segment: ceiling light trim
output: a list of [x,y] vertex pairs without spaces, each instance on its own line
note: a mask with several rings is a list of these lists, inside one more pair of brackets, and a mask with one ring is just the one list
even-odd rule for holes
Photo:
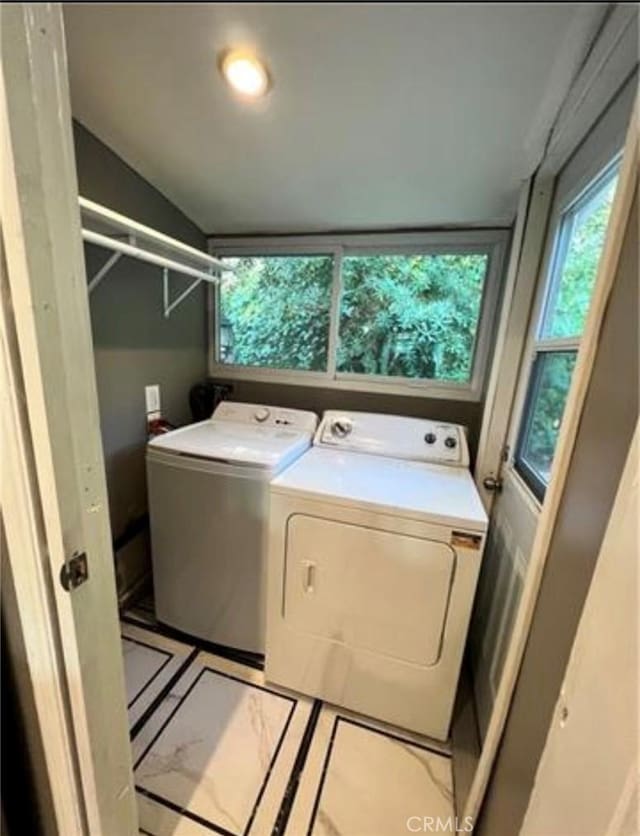
[[242,48],[227,48],[218,55],[218,68],[224,80],[235,96],[248,101],[255,101],[263,98],[269,93],[273,86],[272,77],[265,61],[258,55],[250,50]]

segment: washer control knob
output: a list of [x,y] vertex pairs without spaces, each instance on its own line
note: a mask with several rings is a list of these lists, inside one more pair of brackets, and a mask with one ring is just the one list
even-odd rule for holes
[[254,413],[254,417],[257,422],[262,423],[267,420],[270,414],[270,410],[266,408],[260,408]]
[[437,439],[436,433],[432,432],[427,432],[424,437],[424,441],[428,444],[431,445],[435,443]]
[[445,439],[444,443],[446,447],[450,449],[454,449],[457,445],[457,439],[453,436],[447,436]]
[[351,421],[347,418],[341,418],[333,420],[331,427],[331,432],[336,438],[343,439],[347,437],[352,432],[353,426]]

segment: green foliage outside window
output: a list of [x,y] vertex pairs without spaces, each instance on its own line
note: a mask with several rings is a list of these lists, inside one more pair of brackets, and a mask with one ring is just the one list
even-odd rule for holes
[[[343,259],[342,272],[343,288],[339,319],[338,371],[462,382],[470,380],[488,256],[483,254],[398,255],[350,256]],[[270,256],[227,259],[234,272],[223,279],[220,296],[220,360],[238,365],[318,371],[327,370],[327,361],[333,262],[332,256]]]
[[568,219],[568,226],[565,234],[569,238],[566,252],[556,283],[555,293],[551,298],[543,330],[543,338],[562,338],[578,336],[582,333],[603,246],[616,184],[615,178],[577,213]]
[[[517,449],[516,464],[541,499],[550,474],[561,423],[575,365],[580,337],[583,331],[603,248],[616,185],[616,176],[595,187],[590,197],[563,217],[559,235],[558,259],[551,281],[548,301],[544,312],[538,345],[538,351],[530,378],[526,409]],[[540,350],[548,340],[570,340],[556,350]]]
[[471,378],[474,347],[489,256],[481,254],[413,255],[382,255],[345,257],[342,264],[343,289],[340,313],[340,340],[338,352],[339,371],[364,374],[465,382]]
[[548,481],[562,418],[576,360],[576,351],[542,353],[538,355],[532,376],[532,388],[531,405],[522,445],[522,457],[526,462],[544,481]]
[[221,330],[221,358],[224,362],[250,366],[317,371],[326,370],[333,266],[333,256],[273,256],[226,259],[234,272],[223,279],[220,296]]

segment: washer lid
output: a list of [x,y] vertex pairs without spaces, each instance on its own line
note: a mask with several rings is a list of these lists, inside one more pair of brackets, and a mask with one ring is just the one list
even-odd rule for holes
[[162,450],[180,455],[222,461],[232,464],[265,468],[277,472],[299,456],[311,445],[311,433],[270,426],[253,426],[229,422],[213,421],[209,419],[171,432],[157,437],[149,442],[149,448]]
[[420,519],[426,522],[480,531],[487,530],[487,517],[471,475],[467,469],[402,460],[363,453],[346,452],[319,447],[314,447],[271,483],[271,491],[281,494],[295,494],[332,503],[370,507],[388,513]]

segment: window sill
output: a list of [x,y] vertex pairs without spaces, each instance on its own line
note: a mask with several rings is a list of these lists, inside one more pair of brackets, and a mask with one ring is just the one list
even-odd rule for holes
[[272,369],[254,368],[217,364],[210,364],[209,373],[211,377],[261,383],[313,387],[343,391],[351,391],[446,400],[472,402],[480,402],[482,397],[481,389],[470,384],[462,385],[421,381],[414,382],[365,379],[358,376],[342,376],[336,378],[325,372],[310,372],[284,371]]

